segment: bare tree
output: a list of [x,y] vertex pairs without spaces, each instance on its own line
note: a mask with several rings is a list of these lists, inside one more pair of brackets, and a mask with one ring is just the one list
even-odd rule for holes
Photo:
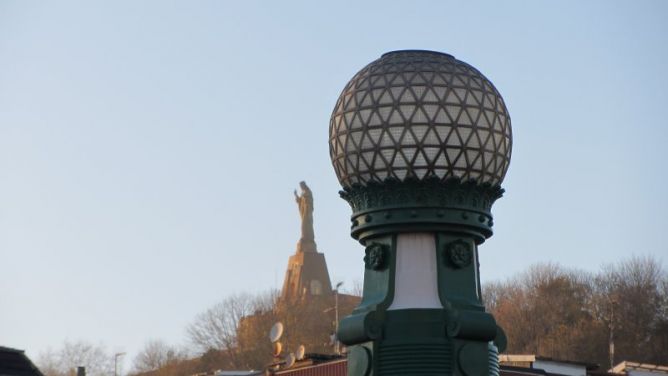
[[187,328],[187,334],[191,341],[201,352],[205,352],[210,349],[227,350],[235,348],[237,343],[236,335],[241,319],[253,313],[254,309],[253,304],[253,299],[250,295],[244,294],[231,296],[196,316],[195,320]]
[[533,265],[522,275],[502,283],[497,283],[485,286],[483,296],[488,308],[494,315],[497,321],[506,332],[509,342],[508,351],[533,353],[562,359],[581,360],[583,350],[591,347],[590,341],[601,338],[602,332],[596,325],[587,308],[592,295],[591,278],[586,272],[565,269],[555,264]]
[[[271,325],[280,320],[286,329],[281,341],[285,351],[296,351],[299,345],[305,345],[309,352],[327,353],[333,351],[333,347],[330,343],[330,336],[334,327],[334,295],[323,296],[302,301],[279,301],[277,290],[254,296],[246,294],[229,297],[197,316],[187,329],[190,340],[203,355],[198,366],[203,370],[228,367],[240,369],[245,368],[260,369],[272,361],[272,347],[268,336]],[[347,316],[359,302],[359,298],[341,294],[339,298],[339,317]]]
[[633,257],[618,263],[604,266],[595,276],[580,270],[568,270],[553,264],[535,265],[519,276],[501,283],[485,284],[483,291],[484,302],[508,336],[509,345],[507,351],[518,353],[532,353],[564,359],[593,361],[606,366],[610,363],[609,350],[609,341],[614,340],[615,348],[615,362],[626,359],[657,364],[668,362],[668,355],[665,351],[668,346],[668,278],[660,263],[654,259],[646,257]]
[[659,262],[653,258],[635,256],[616,264],[606,265],[596,279],[595,284],[597,295],[593,305],[597,317],[605,326],[611,340],[615,345],[616,360],[630,359],[658,364],[664,364],[668,359],[665,350],[668,339],[668,295],[665,287],[668,282],[668,277]]
[[224,351],[231,363],[230,367],[245,367],[247,362],[239,355],[244,351],[239,347],[238,334],[243,320],[252,316],[257,316],[263,313],[272,311],[278,294],[274,291],[254,296],[247,294],[240,294],[231,296],[196,316],[195,320],[187,327],[187,335],[198,351],[205,353],[211,350]]
[[94,345],[88,342],[80,340],[75,342],[65,341],[60,349],[55,351],[49,350],[39,355],[37,362],[39,369],[47,376],[67,376],[74,375],[77,367],[81,366],[86,367],[87,374],[93,376],[107,376],[113,373],[113,355],[109,354],[104,345]]
[[147,341],[143,348],[134,358],[134,372],[137,373],[156,370],[172,364],[175,364],[187,358],[187,352],[183,349],[179,349],[166,343],[161,340],[156,339]]

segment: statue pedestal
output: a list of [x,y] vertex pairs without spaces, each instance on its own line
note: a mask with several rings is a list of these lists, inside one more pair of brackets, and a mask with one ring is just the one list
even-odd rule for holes
[[[290,256],[281,296],[283,300],[291,300],[300,299],[309,296],[323,296],[332,294],[332,288],[329,276],[324,254],[318,253],[315,249],[315,243],[309,244],[303,244],[299,242],[297,251],[294,255]],[[308,247],[312,247],[312,250],[304,250]],[[301,244],[302,250],[299,250]]]

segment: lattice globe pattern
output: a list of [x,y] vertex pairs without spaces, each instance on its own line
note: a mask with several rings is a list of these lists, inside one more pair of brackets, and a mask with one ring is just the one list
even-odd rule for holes
[[453,178],[497,185],[502,182],[510,162],[512,139],[510,118],[502,98],[492,83],[473,67],[446,54],[428,51],[397,51],[388,53],[365,67],[352,78],[340,95],[330,120],[330,156],[340,183],[345,187],[393,178],[403,181],[408,178],[424,179],[430,177],[446,180]]

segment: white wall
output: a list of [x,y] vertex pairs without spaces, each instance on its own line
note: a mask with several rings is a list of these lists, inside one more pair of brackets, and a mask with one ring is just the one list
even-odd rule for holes
[[410,308],[443,308],[438,295],[437,274],[437,266],[435,236],[431,233],[410,233],[397,235],[397,254],[394,299],[388,310],[394,310]]

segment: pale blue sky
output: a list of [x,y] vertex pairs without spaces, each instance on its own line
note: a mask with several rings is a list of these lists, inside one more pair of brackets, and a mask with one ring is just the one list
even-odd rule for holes
[[231,293],[278,288],[298,237],[299,219],[291,191],[304,179],[314,191],[316,241],[327,257],[331,278],[351,284],[362,277],[362,248],[348,236],[350,207],[337,196],[339,187],[329,161],[327,140],[329,115],[343,86],[360,68],[390,49],[431,49],[447,52],[479,68],[497,87],[505,99],[513,121],[514,141],[513,158],[504,186],[508,192],[494,207],[496,235],[481,247],[482,280],[508,278],[533,263],[550,261],[594,271],[603,263],[618,261],[633,254],[654,255],[666,264],[668,123],[668,1],[584,2],[505,1],[361,2],[86,1],[74,2],[0,1],[0,345],[24,348],[32,356],[69,338],[104,342],[110,349],[129,351],[129,359],[150,337],[183,344],[185,327],[195,315]]

